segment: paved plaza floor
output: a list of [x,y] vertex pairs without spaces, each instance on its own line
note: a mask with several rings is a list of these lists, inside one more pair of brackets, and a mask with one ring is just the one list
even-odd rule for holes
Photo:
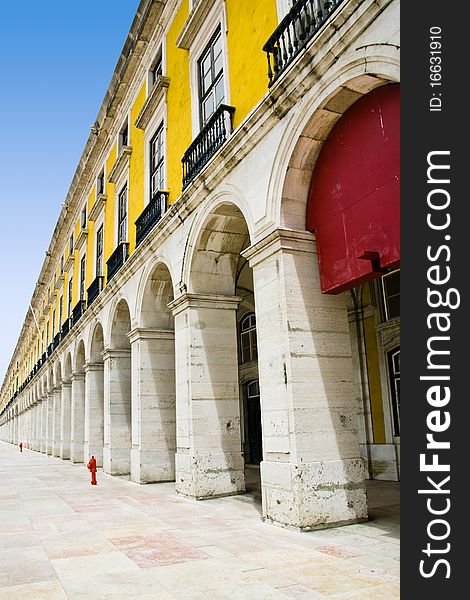
[[86,467],[27,450],[20,453],[17,447],[0,441],[0,600],[203,600],[233,599],[248,600],[320,600],[324,599],[389,600],[399,599],[399,484],[375,481],[367,483],[371,520],[366,523],[307,533],[299,533],[264,523],[262,519],[256,468],[248,470],[249,494],[198,502],[177,496],[172,483],[140,485],[98,472],[98,486],[92,486]]

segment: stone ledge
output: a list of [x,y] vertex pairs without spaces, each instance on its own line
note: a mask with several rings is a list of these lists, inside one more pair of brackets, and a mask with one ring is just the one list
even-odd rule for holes
[[89,213],[89,217],[88,217],[90,221],[96,221],[105,205],[107,200],[107,196],[103,193],[97,195],[96,199],[92,208]]
[[108,182],[115,184],[119,179],[121,175],[125,168],[129,166],[129,159],[132,152],[132,147],[128,146],[123,146],[115,163],[108,176]]
[[170,80],[169,78],[161,75],[154,86],[135,121],[135,127],[145,130],[152,117],[162,100],[166,99],[167,90],[169,86]]
[[198,0],[194,7],[192,9],[176,41],[176,46],[181,49],[189,50],[191,45],[204,23],[208,15],[218,0]]

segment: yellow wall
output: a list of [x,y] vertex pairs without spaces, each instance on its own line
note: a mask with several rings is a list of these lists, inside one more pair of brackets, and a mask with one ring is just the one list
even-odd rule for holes
[[166,60],[167,74],[170,79],[167,96],[167,136],[166,140],[167,172],[167,186],[169,193],[169,203],[174,202],[181,192],[182,186],[182,167],[181,160],[192,140],[191,113],[191,98],[189,64],[189,52],[176,47],[176,40],[187,18],[189,11],[188,0],[183,0],[173,21],[167,33],[167,48]]
[[262,51],[262,47],[278,25],[277,9],[275,0],[226,0],[227,14],[227,39],[229,68],[230,98],[231,104],[235,107],[234,122],[235,129],[266,93],[268,89],[267,66],[266,54]]
[[[95,242],[94,237],[94,221],[88,221],[87,225],[88,233],[86,241],[86,264],[85,287],[85,301],[87,296],[86,291],[91,284],[94,278],[94,246]],[[96,197],[96,186],[93,186],[88,198],[87,207],[87,215],[90,211]]]
[[[379,364],[378,350],[376,334],[376,324],[374,316],[371,316],[364,319],[364,337],[366,353],[370,403],[371,407],[371,415],[373,431],[374,443],[379,444],[386,443],[383,405]],[[365,284],[363,292],[363,306],[370,305],[371,301],[370,294],[369,285]]]
[[[111,255],[115,248],[114,233],[114,229],[115,185],[106,181],[106,192],[107,200],[105,204],[105,209],[104,246],[104,266]],[[115,142],[106,161],[106,176],[108,176],[116,160],[117,147]],[[106,276],[106,265],[104,269]]]
[[143,130],[136,128],[134,124],[136,119],[146,100],[146,86],[144,83],[141,88],[134,104],[131,109],[130,143],[132,147],[132,152],[130,158],[130,166],[128,196],[128,231],[129,253],[135,249],[136,235],[135,221],[143,210],[144,206],[144,134]]

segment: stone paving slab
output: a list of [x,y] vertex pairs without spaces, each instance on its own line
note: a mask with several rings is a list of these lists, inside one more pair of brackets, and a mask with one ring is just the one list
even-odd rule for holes
[[140,486],[125,478],[108,476],[98,470],[98,486],[91,486],[88,472],[84,466],[26,450],[19,454],[17,447],[0,441],[0,599],[11,600],[178,600],[286,600],[290,599],[307,600],[394,600],[399,598],[399,484],[375,481],[367,483],[372,520],[365,523],[306,533],[299,533],[262,522],[256,481],[257,471],[251,468],[247,473],[253,493],[199,502],[175,495],[172,482]]

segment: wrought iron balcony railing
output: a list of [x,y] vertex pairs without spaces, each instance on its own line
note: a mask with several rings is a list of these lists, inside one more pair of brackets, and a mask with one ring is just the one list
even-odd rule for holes
[[169,193],[165,191],[157,191],[149,203],[135,222],[136,228],[136,245],[137,247],[156,225],[166,211],[168,197]]
[[47,353],[47,357],[49,357],[52,353],[54,348],[53,347],[53,343],[52,343],[48,345],[46,353]]
[[70,317],[66,319],[66,320],[63,324],[61,329],[62,339],[68,334],[72,325],[71,321],[71,317]]
[[56,334],[53,339],[53,349],[55,350],[59,345],[61,340],[61,336],[60,332]]
[[122,266],[127,259],[128,255],[128,242],[120,242],[115,250],[108,260],[107,263],[107,281],[109,282],[112,278]]
[[103,288],[104,276],[97,276],[88,288],[87,291],[87,306],[89,307],[92,303],[99,295]]
[[232,131],[232,121],[235,108],[227,105],[221,104],[189,147],[182,159],[183,169],[183,189],[191,182],[228,138]]
[[287,68],[337,7],[344,0],[297,0],[294,5],[262,48],[267,53],[269,86],[270,88],[278,78]]
[[79,320],[85,311],[85,300],[79,300],[79,301],[75,306],[73,309],[72,314],[73,324],[75,325]]

